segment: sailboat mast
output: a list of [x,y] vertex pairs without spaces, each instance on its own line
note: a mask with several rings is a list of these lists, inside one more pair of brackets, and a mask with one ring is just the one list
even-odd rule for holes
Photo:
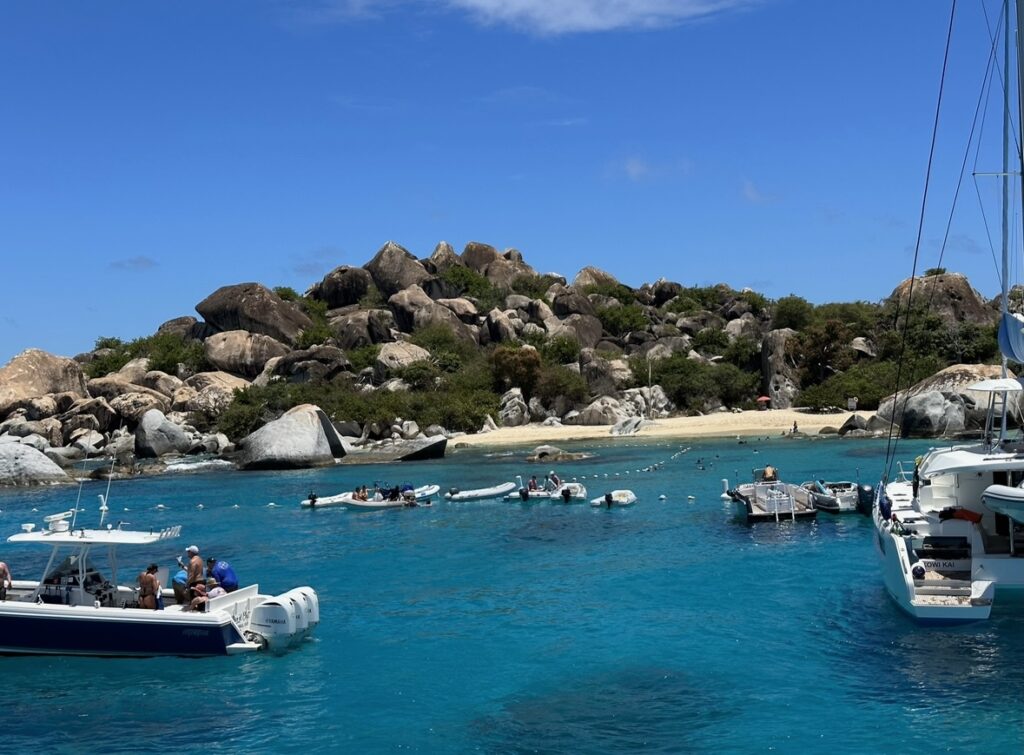
[[[1010,174],[1009,170],[1011,129],[1010,72],[1010,39],[1012,23],[1010,12],[1010,0],[1004,0],[1003,70],[1004,94],[1003,100],[1002,187],[1002,219],[1001,270],[1001,312],[1008,312],[1009,249],[1010,209]],[[1002,378],[1007,376],[1006,357],[1002,357]],[[1017,0],[1018,11],[1022,0]]]

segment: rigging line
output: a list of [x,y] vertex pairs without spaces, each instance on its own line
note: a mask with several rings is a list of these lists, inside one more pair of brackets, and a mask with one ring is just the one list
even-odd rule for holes
[[[1018,155],[1021,155],[1021,146],[1019,138],[1020,130],[1019,124],[1014,122],[1014,114],[1012,111],[1009,115],[1012,127],[1011,130],[1014,144]],[[987,29],[994,45],[998,44],[998,34],[988,22],[988,14],[986,6],[982,2],[982,8],[985,16]],[[996,65],[996,70],[1000,84],[1000,88],[1005,92],[1010,85],[1003,77],[1001,70]],[[1000,6],[1001,10],[997,17],[996,30],[1002,28],[1004,17],[1004,10],[1008,11],[1008,6],[1004,7],[1001,2]]]
[[[912,273],[908,290],[906,312],[906,322],[902,334],[897,369],[893,407],[887,441],[884,481],[889,479],[892,463],[898,443],[893,441],[893,431],[895,427],[896,409],[899,399],[899,390],[907,342],[913,297],[913,290],[919,258],[930,183],[935,154],[939,124],[955,19],[957,1],[952,0],[950,16],[935,113],[930,147],[915,244]],[[898,323],[900,306],[897,300],[896,319]],[[902,404],[904,410],[909,397],[905,397]]]
[[[983,104],[987,104],[992,71],[995,66],[996,53],[995,38],[993,42],[988,59],[971,126],[958,179],[954,193],[936,266],[941,268],[949,239],[953,220],[971,152],[971,148],[974,143],[975,134],[978,130],[980,120],[984,120],[982,116]],[[926,308],[930,309],[934,300],[938,287],[932,286]]]

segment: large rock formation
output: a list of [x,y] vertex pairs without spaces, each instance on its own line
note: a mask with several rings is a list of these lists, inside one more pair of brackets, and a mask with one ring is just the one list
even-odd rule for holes
[[427,350],[413,344],[405,342],[394,342],[383,345],[377,356],[374,367],[374,377],[377,382],[381,382],[389,375],[398,370],[420,361],[428,360],[432,357]]
[[771,399],[771,407],[779,409],[792,407],[794,399],[801,389],[798,367],[786,345],[796,336],[796,331],[786,328],[773,330],[766,335],[762,344],[762,371],[767,394]]
[[614,287],[620,285],[618,280],[612,275],[596,267],[588,266],[581,269],[573,280],[572,287],[578,290],[582,290],[586,288],[595,286],[600,287]]
[[219,370],[252,378],[260,374],[269,358],[285,356],[290,350],[285,344],[271,337],[257,333],[252,333],[242,330],[231,330],[212,335],[203,343],[207,360]]
[[[969,385],[1001,376],[1001,368],[996,365],[953,365],[918,383],[896,396],[889,396],[881,402],[876,417],[885,423],[894,420],[903,437],[928,437],[956,435],[967,430],[983,429],[990,393],[969,390]],[[1020,416],[1021,397],[1019,392],[1008,394],[1010,416]]]
[[241,450],[239,465],[241,469],[282,469],[305,468],[330,465],[345,453],[341,438],[324,412],[314,405],[304,404],[291,409],[279,418],[263,426],[239,442]]
[[415,284],[419,284],[431,275],[424,267],[409,251],[392,241],[388,241],[377,253],[372,260],[365,265],[376,286],[385,296],[389,297]]
[[311,287],[307,293],[311,297],[326,302],[328,307],[332,309],[356,304],[366,295],[373,280],[369,272],[362,268],[344,265],[336,268],[325,276],[321,281]]
[[312,320],[296,306],[285,301],[272,291],[259,283],[244,283],[222,287],[195,306],[196,310],[211,324],[221,331],[241,330],[264,335],[290,345],[294,343],[302,331],[313,325]]
[[330,319],[329,324],[339,346],[345,350],[353,349],[394,340],[392,336],[392,330],[396,325],[394,317],[389,310],[361,310],[342,314]]
[[69,482],[70,479],[60,466],[50,459],[43,453],[29,445],[18,443],[1,443],[0,448],[0,486],[25,486]]
[[135,454],[140,458],[156,458],[171,453],[185,453],[190,448],[191,440],[181,427],[169,421],[163,413],[155,408],[144,413],[134,433],[134,442]]
[[71,359],[53,355],[38,349],[29,349],[19,354],[0,370],[0,417],[4,416],[22,402],[49,394],[69,393],[77,397],[87,397],[88,393],[84,374],[79,363]]
[[887,301],[891,303],[899,303],[901,312],[905,311],[908,296],[913,282],[913,301],[918,304],[927,303],[930,312],[939,315],[948,326],[953,327],[965,322],[981,325],[993,324],[998,316],[998,308],[990,304],[971,286],[967,278],[959,273],[944,273],[939,275],[927,276],[904,280],[894,290]]

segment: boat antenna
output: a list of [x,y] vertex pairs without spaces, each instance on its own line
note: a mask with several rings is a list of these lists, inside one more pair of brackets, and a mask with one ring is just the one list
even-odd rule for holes
[[109,493],[111,486],[114,467],[116,460],[116,455],[112,454],[111,457],[111,464],[107,479],[107,485],[105,493],[101,496],[100,517],[100,528],[103,525],[106,513],[109,510],[108,505]]

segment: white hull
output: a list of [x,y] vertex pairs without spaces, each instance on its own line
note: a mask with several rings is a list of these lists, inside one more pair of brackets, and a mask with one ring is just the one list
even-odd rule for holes
[[622,490],[613,490],[603,496],[598,497],[591,500],[591,505],[595,507],[623,507],[632,505],[638,500],[633,491],[624,489]]
[[[310,499],[306,499],[300,502],[301,507],[314,508],[322,508],[341,507],[359,510],[376,510],[390,508],[402,508],[410,504],[402,499],[395,501],[381,499],[362,501],[354,499],[352,491],[333,496],[318,498],[314,501]],[[414,490],[414,500],[418,502],[425,501],[439,492],[440,486],[435,484],[422,486]]]
[[445,494],[445,498],[452,501],[466,501],[483,500],[503,497],[515,490],[517,486],[515,482],[509,482],[487,488],[449,492]]

